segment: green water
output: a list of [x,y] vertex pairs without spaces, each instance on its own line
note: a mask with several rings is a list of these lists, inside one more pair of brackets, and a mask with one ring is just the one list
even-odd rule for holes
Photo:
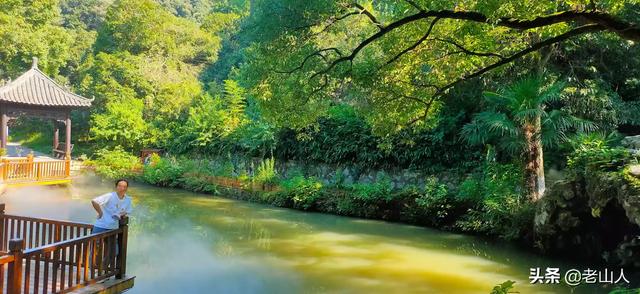
[[[276,208],[172,189],[165,189],[132,183],[129,193],[134,199],[134,211],[130,228],[128,274],[136,276],[135,287],[127,293],[489,293],[493,286],[507,280],[515,280],[518,293],[572,293],[568,287],[529,284],[529,268],[534,267],[559,267],[565,271],[573,266],[524,252],[506,244],[492,243],[472,237],[412,226]],[[8,213],[89,222],[96,218],[89,202],[91,198],[111,190],[112,183],[91,175],[76,179],[70,187],[32,187],[9,191],[3,197]],[[578,289],[577,293],[593,293],[593,290]]]

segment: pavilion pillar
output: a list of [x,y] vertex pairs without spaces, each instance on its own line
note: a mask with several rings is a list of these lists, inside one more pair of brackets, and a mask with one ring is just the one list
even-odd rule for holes
[[7,127],[8,121],[8,116],[3,112],[2,111],[0,122],[0,126],[1,130],[0,135],[0,148],[5,148],[7,147],[8,133],[8,125]]
[[65,121],[66,125],[66,129],[65,138],[66,140],[65,145],[65,150],[66,158],[70,158],[71,152],[71,122],[70,113],[67,113],[66,119]]
[[54,132],[53,145],[53,149],[57,149],[59,142],[59,128],[56,120],[53,120]]

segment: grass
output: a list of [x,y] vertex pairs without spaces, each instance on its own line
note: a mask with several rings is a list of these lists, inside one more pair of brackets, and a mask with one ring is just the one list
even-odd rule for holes
[[[23,146],[31,149],[35,151],[50,155],[52,153],[53,139],[53,134],[49,135],[38,131],[32,132],[12,132],[9,137],[9,142],[14,142],[19,143]],[[83,154],[93,154],[95,147],[84,142],[75,142],[71,142],[75,145],[72,153],[74,158]],[[64,137],[60,136],[60,142],[64,142]]]

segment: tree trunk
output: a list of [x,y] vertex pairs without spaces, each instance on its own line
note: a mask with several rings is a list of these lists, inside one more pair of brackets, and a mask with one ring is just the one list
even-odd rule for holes
[[525,137],[526,147],[525,183],[527,191],[527,195],[530,201],[534,202],[538,200],[543,196],[545,189],[543,153],[540,130],[541,128],[540,119],[538,116],[534,122],[525,124],[523,132]]

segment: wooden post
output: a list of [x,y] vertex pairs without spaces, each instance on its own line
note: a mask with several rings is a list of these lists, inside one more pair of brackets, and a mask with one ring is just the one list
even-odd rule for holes
[[59,129],[56,120],[53,120],[54,132],[53,145],[53,149],[56,149],[59,143]]
[[0,205],[0,220],[1,218],[0,225],[0,250],[5,252],[6,248],[6,239],[4,229],[4,223],[6,222],[5,215],[5,204],[3,203],[1,204]]
[[65,141],[66,139],[65,145],[66,143],[65,149],[66,147],[65,152],[66,156],[70,157],[71,151],[71,120],[70,115],[71,114],[67,113],[66,122],[66,126]]
[[117,272],[116,277],[118,280],[126,276],[126,265],[127,249],[128,227],[128,223],[129,219],[127,215],[126,217],[121,218],[119,222],[119,229],[121,230],[117,237],[117,244],[119,252],[116,257],[116,264],[119,269]]
[[69,178],[70,176],[71,160],[69,155],[66,155],[65,158],[65,178]]
[[44,162],[36,162],[35,167],[36,165],[36,177],[37,181],[40,181],[42,177],[42,165],[40,165]]
[[5,158],[6,159],[2,159],[2,178],[3,180],[7,180],[8,176],[8,172],[9,168],[8,169],[9,161],[9,160]]
[[23,257],[24,241],[22,238],[10,240],[9,245],[10,254],[14,256],[14,261],[9,263],[8,267],[7,284],[7,294],[16,294],[21,293],[22,277],[22,271],[23,265],[22,261]]
[[8,122],[8,118],[6,114],[2,112],[0,122],[1,133],[0,131],[0,148],[6,148],[7,146],[8,134],[7,129],[8,131],[8,125],[7,127]]
[[27,166],[26,171],[27,169],[27,173],[26,177],[31,179],[32,175],[34,166],[33,161],[34,161],[34,157],[33,153],[29,153],[26,158],[27,158]]

